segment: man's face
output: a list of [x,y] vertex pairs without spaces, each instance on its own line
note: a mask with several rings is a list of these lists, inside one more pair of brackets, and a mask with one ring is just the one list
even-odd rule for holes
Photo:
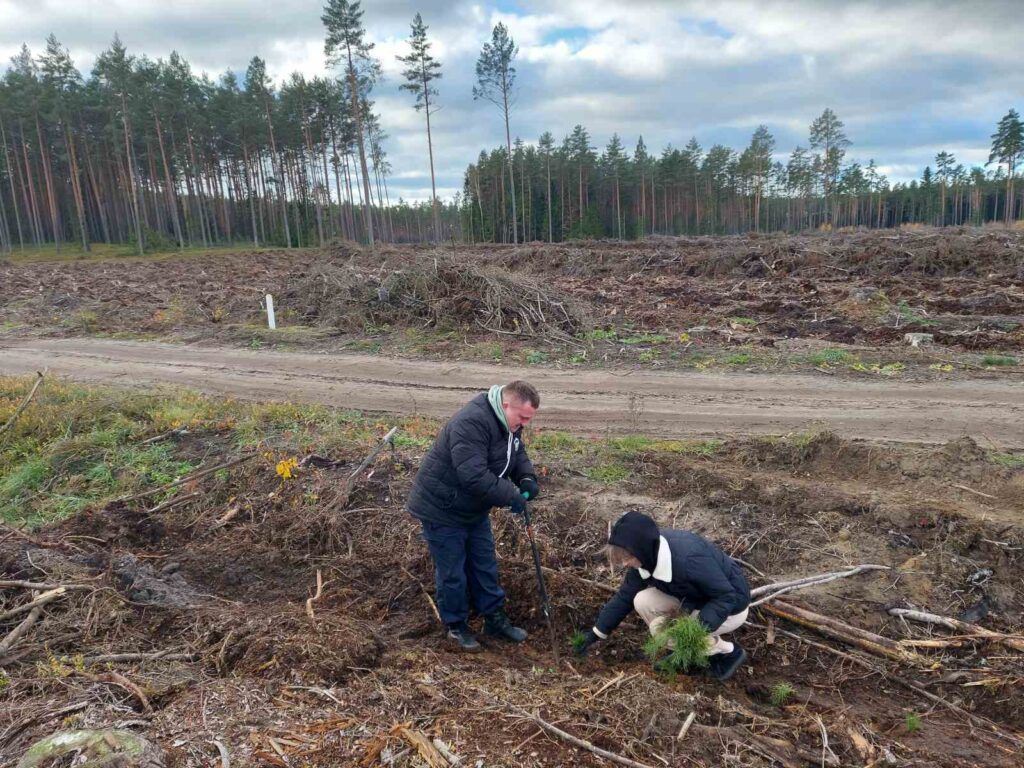
[[502,405],[510,431],[514,432],[521,427],[529,424],[537,410],[529,402],[503,401]]

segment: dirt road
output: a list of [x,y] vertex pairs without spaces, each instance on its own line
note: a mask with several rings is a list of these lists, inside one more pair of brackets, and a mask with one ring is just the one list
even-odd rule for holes
[[484,364],[400,360],[375,356],[287,353],[78,338],[20,340],[0,345],[0,374],[22,374],[46,368],[53,374],[85,380],[135,386],[157,384],[188,386],[209,393],[250,399],[299,401],[365,410],[446,417],[474,392],[513,377],[529,378],[541,390],[543,403],[536,425],[587,434],[640,433],[669,437],[704,435],[785,433],[822,425],[844,436],[893,441],[942,442],[968,433],[987,446],[991,441],[1002,448],[1024,448],[1024,381],[1018,379],[912,383],[891,379],[861,382],[824,376],[586,371],[534,368],[520,369]]

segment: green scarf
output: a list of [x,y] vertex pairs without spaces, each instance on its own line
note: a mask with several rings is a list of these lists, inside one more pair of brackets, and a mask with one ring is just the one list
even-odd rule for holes
[[503,389],[503,385],[492,385],[487,393],[488,401],[499,420],[505,428],[507,432],[510,432],[505,414],[502,405],[502,401],[501,394]]

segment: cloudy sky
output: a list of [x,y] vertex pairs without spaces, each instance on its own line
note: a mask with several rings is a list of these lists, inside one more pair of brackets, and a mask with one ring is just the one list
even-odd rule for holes
[[[462,171],[481,149],[504,141],[500,115],[492,105],[472,100],[473,67],[480,48],[496,22],[505,22],[520,48],[513,132],[532,142],[546,129],[560,138],[578,122],[586,126],[600,149],[615,131],[631,149],[642,134],[650,150],[683,145],[694,135],[705,148],[718,141],[742,149],[758,124],[765,123],[777,139],[780,160],[806,138],[808,124],[828,106],[846,123],[851,159],[875,159],[892,180],[916,178],[939,150],[951,151],[966,165],[985,163],[995,122],[1012,106],[1024,112],[1024,68],[1021,63],[1024,17],[1022,0],[842,2],[835,0],[564,0],[555,1],[365,0],[365,22],[386,76],[374,93],[386,132],[397,192],[410,200],[430,197],[423,118],[399,89],[400,75],[395,56],[405,52],[411,15],[421,11],[444,67],[439,111],[434,121],[439,193],[450,196],[461,187]],[[325,73],[320,1],[299,0],[0,0],[0,71],[23,42],[39,51],[53,31],[85,73],[116,31],[132,52],[159,58],[176,49],[198,69],[216,76],[228,68],[243,73],[250,57],[260,55],[277,81],[296,70],[310,76]]]

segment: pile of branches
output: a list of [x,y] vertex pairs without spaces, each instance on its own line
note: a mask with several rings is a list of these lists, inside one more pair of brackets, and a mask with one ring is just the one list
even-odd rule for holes
[[536,276],[515,272],[469,258],[445,254],[417,255],[387,262],[374,269],[367,269],[354,262],[317,265],[282,295],[282,306],[288,306],[304,323],[328,325],[348,331],[361,330],[368,326],[409,325],[476,330],[556,341],[568,341],[591,326],[588,312],[584,306],[569,296],[547,287]]

